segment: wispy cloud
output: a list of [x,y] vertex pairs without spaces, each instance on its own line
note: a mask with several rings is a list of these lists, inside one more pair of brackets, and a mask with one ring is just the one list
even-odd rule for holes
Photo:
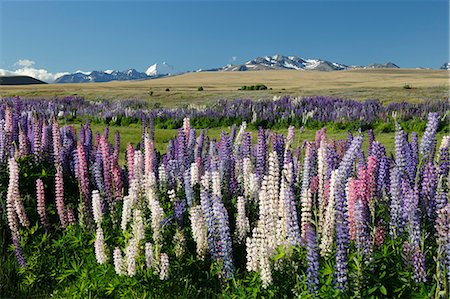
[[14,70],[0,69],[0,76],[9,76],[20,75],[29,76],[49,83],[53,82],[58,78],[63,75],[68,74],[68,72],[64,72],[52,73],[45,69],[34,68],[35,62],[28,59],[20,59],[13,65],[18,68]]
[[237,56],[232,56],[231,59],[232,62],[236,62],[237,58]]

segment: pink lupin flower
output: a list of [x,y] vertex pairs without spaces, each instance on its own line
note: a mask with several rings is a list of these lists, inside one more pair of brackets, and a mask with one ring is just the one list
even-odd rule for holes
[[14,158],[9,158],[9,182],[7,194],[7,198],[12,202],[15,209],[15,211],[20,222],[23,226],[28,227],[30,224],[27,216],[25,210],[23,203],[20,197],[19,188],[19,172],[17,163]]
[[112,173],[114,188],[115,198],[117,200],[121,200],[122,198],[122,192],[123,184],[121,170],[118,164],[116,164],[113,166]]
[[61,222],[62,226],[65,227],[67,226],[67,220],[66,209],[64,203],[64,186],[63,177],[62,166],[58,164],[56,168],[55,181],[55,197],[57,212]]
[[45,198],[44,187],[43,183],[41,179],[37,179],[36,182],[36,186],[37,206],[37,210],[41,224],[46,230],[49,226],[49,223],[46,215],[45,202]]
[[353,178],[350,178],[348,184],[348,202],[349,224],[350,239],[355,241],[356,235],[355,214],[355,204],[358,200],[359,194],[360,181]]
[[67,213],[67,218],[68,224],[72,225],[76,223],[76,220],[74,210],[73,208],[68,208],[70,209],[66,209]]
[[83,145],[79,142],[77,146],[78,166],[78,178],[81,191],[83,213],[86,221],[90,218],[90,198],[89,175],[89,171],[86,159],[85,151]]

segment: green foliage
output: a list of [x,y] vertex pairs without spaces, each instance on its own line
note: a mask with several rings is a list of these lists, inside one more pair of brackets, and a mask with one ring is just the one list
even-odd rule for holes
[[239,88],[238,90],[266,90],[268,89],[266,85],[262,84],[258,84],[254,85],[245,85]]

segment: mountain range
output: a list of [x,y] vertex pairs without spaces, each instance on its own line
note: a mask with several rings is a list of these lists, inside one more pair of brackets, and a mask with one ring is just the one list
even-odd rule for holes
[[[234,65],[230,64],[221,67],[209,69],[199,69],[194,72],[216,72],[251,71],[276,70],[291,70],[314,71],[336,71],[352,69],[394,68],[399,68],[399,66],[392,62],[381,63],[376,63],[365,66],[361,66],[353,65],[349,66],[341,63],[318,59],[310,59],[293,56],[274,55],[270,56],[257,57],[242,64],[238,64]],[[139,80],[157,78],[170,75],[181,74],[172,66],[164,62],[160,64],[153,64],[144,72],[140,72],[134,69],[130,69],[123,71],[119,71],[111,70],[86,72],[78,71],[71,74],[67,74],[56,79],[54,83],[70,83],[93,82],[105,82],[117,80]],[[450,64],[446,63],[440,69],[450,69]]]

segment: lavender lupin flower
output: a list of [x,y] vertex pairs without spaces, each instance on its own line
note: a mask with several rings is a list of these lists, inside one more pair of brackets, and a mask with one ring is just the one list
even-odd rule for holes
[[346,197],[345,191],[347,183],[349,177],[358,153],[360,150],[363,140],[362,136],[356,136],[353,140],[349,148],[343,158],[338,168],[337,172],[335,192],[336,226],[336,276],[337,286],[339,290],[343,291],[346,289],[347,275],[347,251],[349,243],[349,228],[347,212]]
[[434,156],[435,149],[436,145],[436,141],[435,138],[438,126],[439,119],[439,114],[437,113],[429,113],[428,118],[427,126],[423,136],[421,140],[419,151],[420,154],[423,155],[424,159],[432,159]]
[[318,277],[319,265],[318,249],[315,229],[313,225],[309,224],[306,229],[306,237],[307,259],[307,277],[308,289],[311,294],[316,294],[318,290],[319,281]]

